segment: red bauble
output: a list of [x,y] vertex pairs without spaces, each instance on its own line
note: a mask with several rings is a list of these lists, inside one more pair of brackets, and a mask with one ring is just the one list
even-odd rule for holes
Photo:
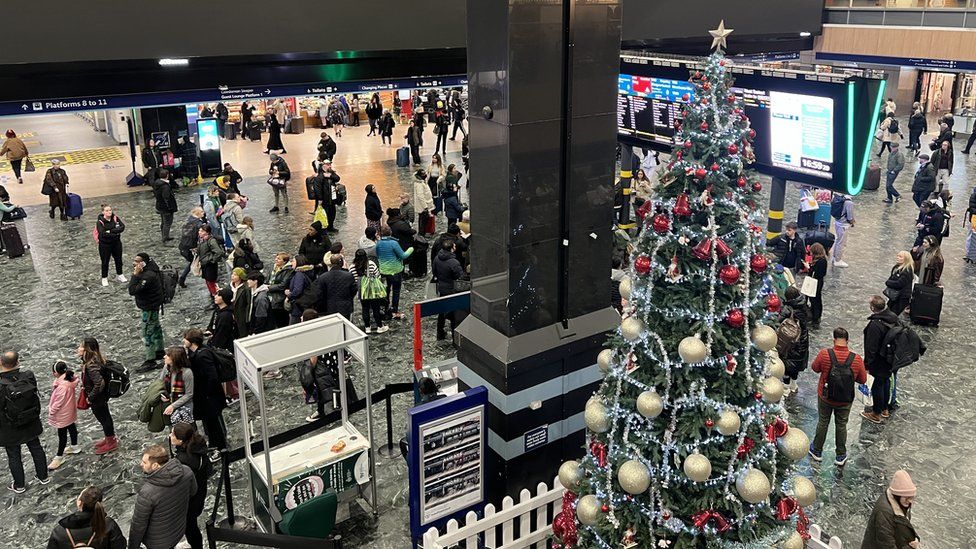
[[604,503],[601,507],[601,511],[604,513],[608,513],[609,511],[609,506],[605,504]]
[[748,119],[747,115],[743,112],[741,113],[740,114],[740,119],[744,121],[747,121]]
[[703,168],[699,168],[694,171],[694,176],[699,179],[703,179],[707,174],[706,170]]
[[684,93],[686,94],[683,94],[681,99],[686,102],[690,100],[690,96],[688,93]]
[[763,396],[761,392],[757,392],[753,395],[755,399],[755,400],[759,401],[762,400]]
[[717,255],[719,259],[723,259],[731,255],[732,251],[730,247],[721,239],[716,239],[716,249]]
[[740,278],[740,271],[735,265],[725,265],[720,268],[718,275],[721,281],[726,284],[733,285],[737,283]]
[[709,127],[708,123],[704,121],[700,124],[700,130],[703,131],[707,131]]
[[670,220],[666,213],[661,213],[654,216],[652,222],[652,227],[655,232],[663,234],[670,230]]
[[683,151],[682,150],[678,150],[675,155],[678,160],[682,159],[683,155]]
[[730,94],[727,99],[728,101],[728,103],[732,104],[734,103],[736,99],[735,95]]
[[643,221],[650,213],[652,209],[652,202],[649,200],[643,203],[636,211],[636,215]]
[[673,213],[677,216],[690,216],[692,213],[689,203],[689,199],[687,194],[683,192],[677,198],[673,209]]
[[755,192],[760,192],[762,189],[762,184],[757,181],[752,184],[752,190]]
[[711,258],[712,239],[704,239],[692,249],[692,255],[697,258],[701,260],[707,260]]
[[711,84],[707,82],[706,81],[703,85],[703,89],[708,92],[711,88]]
[[750,129],[748,134],[750,139],[754,139],[756,137],[756,133],[754,129]]
[[750,268],[756,273],[761,273],[765,272],[768,267],[768,262],[765,256],[760,254],[756,254],[751,257],[750,262]]
[[711,428],[714,426],[714,421],[711,419],[707,419],[705,423],[706,427],[710,429]]
[[780,311],[782,307],[782,301],[777,295],[773,294],[768,297],[766,301],[766,307],[768,311],[772,313],[776,313]]
[[684,143],[684,148],[687,149],[691,149],[693,145],[692,141],[690,140],[686,140]]
[[737,145],[734,143],[728,146],[728,154],[733,155],[737,154],[739,150]]
[[728,325],[734,328],[741,328],[745,323],[745,316],[740,309],[733,309],[727,314],[726,321]]
[[702,73],[700,71],[696,71],[694,78],[700,78],[702,77]]
[[746,187],[748,183],[747,179],[743,176],[741,176],[737,179],[736,186],[740,188],[744,188]]
[[719,65],[721,66],[725,66],[727,60],[723,59],[719,61]]
[[635,259],[634,263],[634,267],[637,273],[642,275],[646,275],[650,271],[651,265],[651,259],[645,255],[641,255]]
[[717,163],[713,163],[710,167],[711,171],[715,172],[718,171],[719,171],[720,167]]

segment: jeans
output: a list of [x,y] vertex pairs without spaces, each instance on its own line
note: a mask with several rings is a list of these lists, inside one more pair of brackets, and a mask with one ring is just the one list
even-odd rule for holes
[[445,156],[446,154],[446,149],[447,141],[448,137],[446,128],[441,131],[442,132],[437,134],[437,140],[435,144],[435,153],[439,150],[441,150]]
[[918,207],[921,207],[922,203],[928,198],[929,194],[928,192],[913,192],[912,196],[914,201]]
[[938,169],[936,178],[937,188],[937,192],[941,192],[945,184],[947,184],[950,178],[950,174],[948,169]]
[[412,162],[414,165],[418,165],[422,163],[419,151],[419,145],[409,145],[410,150],[412,158]]
[[103,433],[105,437],[115,437],[114,421],[110,412],[108,402],[104,403],[98,404],[91,403],[90,408],[93,415],[102,427]]
[[374,299],[370,300],[361,300],[362,318],[364,327],[368,330],[371,326],[370,315],[372,313],[373,320],[378,328],[383,326],[382,309],[383,300],[379,299]]
[[370,118],[368,118],[368,122],[370,130],[367,136],[370,136],[375,134],[377,126],[376,122],[377,123],[376,119]]
[[976,130],[969,136],[966,146],[962,152],[965,154],[969,154],[973,146],[976,141]]
[[63,456],[66,447],[69,434],[70,434],[71,446],[77,446],[78,433],[76,424],[73,423],[65,427],[57,429],[58,437],[58,447],[57,456]]
[[226,449],[226,427],[222,416],[222,412],[218,412],[206,418],[200,418],[210,447],[221,449]]
[[179,278],[179,284],[185,284],[186,279],[190,273],[192,264],[192,262],[187,262],[187,263]]
[[890,202],[895,197],[900,197],[900,193],[896,190],[894,186],[894,182],[898,175],[900,171],[892,170],[887,171],[886,186],[887,198]]
[[836,235],[836,239],[832,251],[833,261],[835,262],[842,261],[843,251],[844,246],[846,243],[846,232],[850,229],[851,225],[849,223],[835,220],[834,225]]
[[383,275],[383,279],[387,286],[389,296],[391,300],[391,305],[390,312],[394,314],[399,312],[399,304],[402,282],[402,272],[391,275]]
[[836,455],[842,456],[847,454],[846,441],[847,443],[847,425],[851,409],[851,404],[847,404],[842,406],[834,406],[818,398],[818,410],[819,418],[813,445],[815,453],[822,453],[832,413],[833,414],[835,423],[835,433]]
[[277,187],[273,187],[274,196],[275,202],[274,207],[277,208],[279,207],[280,198],[283,198],[285,208],[288,208],[288,197],[287,188],[283,187],[281,188]]
[[174,215],[173,212],[160,212],[161,219],[160,226],[161,236],[163,241],[166,241],[170,239],[170,233],[173,222]]
[[[7,454],[8,463],[14,486],[18,488],[22,488],[26,486],[25,472],[23,466],[21,444],[4,446]],[[40,480],[45,480],[48,476],[46,457],[40,442],[39,438],[34,438],[26,443],[34,464],[36,477]]]
[[98,248],[101,264],[101,274],[102,278],[108,278],[109,263],[110,259],[114,260],[116,275],[122,275],[122,254],[123,252],[121,240],[116,240],[113,242],[99,243]]
[[889,402],[889,392],[891,384],[891,375],[874,376],[874,382],[871,387],[872,399],[872,409],[873,413],[878,414],[890,409]]
[[890,400],[888,404],[888,409],[893,410],[897,405],[897,371],[891,375],[890,390]]
[[141,311],[141,333],[145,349],[146,360],[156,360],[163,351],[164,347],[162,329],[159,322],[159,310],[154,311]]
[[457,131],[460,129],[464,137],[467,137],[467,133],[462,124],[464,118],[458,117],[460,116],[455,115],[453,129],[451,138],[452,140],[456,138]]
[[18,159],[16,160],[10,160],[10,164],[15,176],[18,180],[22,179],[21,167],[22,165],[23,159]]

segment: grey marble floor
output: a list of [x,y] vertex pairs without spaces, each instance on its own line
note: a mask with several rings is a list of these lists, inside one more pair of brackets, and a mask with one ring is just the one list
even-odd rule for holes
[[[976,414],[968,403],[976,391],[972,370],[976,348],[970,326],[976,310],[976,267],[961,262],[965,234],[958,219],[944,245],[946,298],[941,327],[920,329],[930,352],[901,376],[899,390],[902,409],[883,427],[862,422],[855,414],[850,421],[850,461],[842,471],[827,461],[817,467],[801,461],[801,471],[814,478],[820,494],[811,516],[848,547],[859,546],[865,520],[880,491],[897,468],[909,469],[920,489],[913,518],[926,548],[976,548],[976,440],[971,433]],[[116,283],[105,289],[99,285],[97,254],[91,236],[97,201],[86,201],[86,215],[79,221],[51,221],[41,208],[29,208],[28,231],[33,250],[29,256],[13,260],[0,258],[3,298],[0,302],[0,342],[4,349],[19,349],[25,366],[34,369],[42,381],[42,400],[49,394],[45,373],[55,358],[70,358],[81,336],[89,334],[99,337],[108,355],[134,366],[141,362],[137,312],[125,289]],[[139,449],[163,437],[149,434],[134,418],[136,399],[150,376],[138,376],[130,394],[112,405],[122,439],[121,451],[99,458],[89,452],[71,457],[48,486],[31,485],[25,495],[0,494],[0,539],[15,540],[7,547],[42,547],[55,520],[69,511],[69,505],[82,486],[94,482],[108,489],[108,511],[127,529],[134,492],[141,481],[137,466]],[[882,204],[883,192],[865,192],[855,200],[857,224],[850,235],[846,256],[851,268],[829,270],[825,294],[824,328],[813,335],[812,347],[828,345],[832,326],[843,325],[854,335],[853,347],[859,350],[869,295],[881,292],[896,251],[912,245],[916,211],[908,193],[916,163],[910,160],[896,183],[907,196],[895,206]],[[338,527],[349,547],[398,548],[407,547],[406,474],[400,458],[379,462],[380,517],[361,512]],[[252,200],[245,213],[256,218],[257,238],[267,258],[274,250],[294,250],[311,217],[296,184],[291,215],[268,215],[271,191],[258,176],[244,183]],[[410,169],[396,169],[391,161],[356,166],[341,174],[350,192],[349,212],[340,212],[340,240],[353,246],[366,222],[361,216],[364,184],[378,184],[384,202],[392,202],[395,191],[410,184]],[[174,247],[160,247],[152,197],[146,192],[110,198],[129,228],[125,234],[126,270],[132,254],[145,250],[163,263],[183,264]],[[409,380],[411,359],[409,322],[373,338],[375,387]],[[201,281],[193,280],[168,309],[162,323],[168,342],[176,343],[181,329],[205,324],[207,293]],[[271,425],[281,429],[301,424],[309,409],[302,407],[294,371],[272,383]],[[815,373],[803,372],[800,393],[788,401],[793,423],[812,433],[816,420]],[[956,195],[953,211],[960,214],[965,210],[976,160],[958,156],[951,186]],[[87,449],[100,432],[90,414],[80,413],[81,442]],[[394,435],[401,436],[408,398],[394,400]],[[240,468],[233,470],[236,501],[246,507],[246,486]],[[421,282],[407,282],[403,301],[410,304],[424,293]],[[231,435],[239,443],[242,431],[238,415],[227,413]],[[179,197],[184,210],[197,202],[197,190],[188,190]],[[431,347],[426,354],[436,360],[453,352],[449,346]],[[52,454],[57,439],[49,428],[42,438]],[[787,212],[796,211],[796,191],[790,190]],[[380,419],[376,439],[385,440],[386,428]],[[360,393],[364,387],[362,372],[354,372]],[[827,457],[833,457],[832,436],[826,446]]]

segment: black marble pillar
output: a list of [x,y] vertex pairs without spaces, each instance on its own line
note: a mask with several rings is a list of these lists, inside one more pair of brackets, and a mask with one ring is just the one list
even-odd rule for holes
[[583,431],[582,408],[600,380],[594,361],[607,332],[620,321],[609,305],[609,291],[615,138],[616,97],[621,15],[619,0],[469,0],[467,13],[471,143],[470,164],[479,184],[471,187],[472,220],[472,313],[460,328],[461,386],[488,385],[491,405],[489,443],[496,494],[514,492],[539,480],[550,482],[562,458],[582,454]]

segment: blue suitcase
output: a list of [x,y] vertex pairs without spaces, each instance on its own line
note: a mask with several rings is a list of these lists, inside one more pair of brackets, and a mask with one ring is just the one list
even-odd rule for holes
[[65,213],[66,216],[72,219],[77,219],[81,217],[83,213],[83,207],[81,198],[79,195],[72,193],[67,193],[67,207]]
[[829,228],[832,224],[831,222],[832,220],[830,212],[832,206],[828,203],[829,204],[820,204],[819,209],[816,213],[816,216],[814,222],[814,227],[820,226],[822,224]]
[[410,152],[409,147],[402,147],[397,149],[396,156],[396,162],[398,167],[405,167],[409,166],[410,160]]

